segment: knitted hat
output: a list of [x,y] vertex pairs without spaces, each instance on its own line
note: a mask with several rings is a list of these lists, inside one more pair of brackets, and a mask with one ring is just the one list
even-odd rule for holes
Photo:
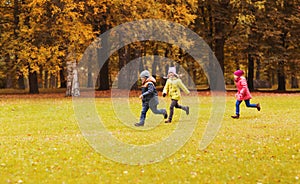
[[150,74],[148,70],[145,70],[140,73],[140,78],[146,78],[150,77]]
[[172,73],[176,75],[177,75],[176,71],[176,67],[169,67],[168,73]]
[[244,73],[244,71],[240,70],[238,70],[234,72],[234,76],[235,75],[239,77],[241,77]]

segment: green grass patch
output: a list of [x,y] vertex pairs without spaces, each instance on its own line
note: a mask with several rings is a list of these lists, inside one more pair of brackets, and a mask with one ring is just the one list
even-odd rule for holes
[[[119,99],[118,107],[113,106],[110,98],[96,98],[96,109],[107,130],[119,140],[128,144],[144,145],[157,143],[167,138],[179,125],[184,123],[188,125],[190,121],[197,121],[195,129],[191,137],[182,148],[169,157],[157,163],[146,165],[133,165],[117,163],[96,152],[82,134],[75,115],[71,98],[8,98],[0,97],[0,183],[300,183],[300,170],[299,166],[300,156],[300,122],[300,94],[287,95],[271,94],[255,95],[251,102],[255,103],[260,102],[262,107],[261,112],[245,107],[244,103],[241,104],[241,116],[239,120],[230,119],[234,112],[235,99],[231,93],[226,98],[226,108],[221,128],[212,143],[204,150],[199,150],[199,144],[211,113],[211,100],[210,96],[185,97],[191,109],[191,114],[187,116],[179,110],[175,110],[174,123],[164,125],[162,116],[153,115],[149,110],[146,126],[140,129],[132,126],[139,117],[142,102],[137,98],[129,98],[129,108],[132,115],[126,122],[115,113],[122,113],[122,106],[126,107],[125,99]],[[170,103],[167,99],[160,98],[160,108],[167,108]]]

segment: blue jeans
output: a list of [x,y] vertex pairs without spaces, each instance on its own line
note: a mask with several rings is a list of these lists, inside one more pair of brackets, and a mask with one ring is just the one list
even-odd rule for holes
[[[239,115],[240,113],[240,107],[239,107],[242,102],[242,101],[237,100],[236,103],[236,114]],[[250,99],[248,100],[244,100],[246,104],[247,107],[251,108],[255,108],[258,106],[255,104],[250,104]]]
[[151,105],[150,106],[148,102],[143,102],[142,107],[142,109],[140,117],[140,122],[138,123],[143,124],[145,123],[146,115],[146,114],[149,109],[150,108],[153,113],[156,114],[163,114],[163,116],[166,112],[166,110],[164,109],[157,109],[157,105],[155,104]]

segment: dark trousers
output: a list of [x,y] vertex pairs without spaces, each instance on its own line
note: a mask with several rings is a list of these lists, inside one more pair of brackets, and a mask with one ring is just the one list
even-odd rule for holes
[[154,114],[165,114],[166,112],[166,110],[164,109],[157,109],[157,105],[153,104],[151,105],[150,106],[148,102],[143,102],[142,107],[142,109],[140,117],[140,122],[138,123],[142,124],[146,123],[145,122],[147,112],[149,109],[149,107]]
[[181,109],[185,111],[187,111],[187,107],[186,106],[182,106],[178,104],[178,100],[175,100],[173,98],[170,106],[170,112],[168,120],[171,121],[172,121],[172,119],[174,112],[174,107],[177,108]]

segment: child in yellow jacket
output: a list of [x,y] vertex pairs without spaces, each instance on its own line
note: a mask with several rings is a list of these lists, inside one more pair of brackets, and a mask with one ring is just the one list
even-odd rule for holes
[[178,76],[176,73],[176,68],[174,67],[170,67],[168,73],[168,77],[167,81],[163,90],[163,97],[164,97],[168,94],[170,97],[172,101],[170,105],[170,113],[168,118],[169,119],[164,122],[166,123],[171,123],[174,112],[174,107],[177,108],[181,109],[185,111],[188,116],[189,112],[189,107],[187,106],[183,106],[178,104],[178,100],[180,99],[181,95],[180,90],[182,90],[187,94],[191,93],[190,92],[178,77]]

